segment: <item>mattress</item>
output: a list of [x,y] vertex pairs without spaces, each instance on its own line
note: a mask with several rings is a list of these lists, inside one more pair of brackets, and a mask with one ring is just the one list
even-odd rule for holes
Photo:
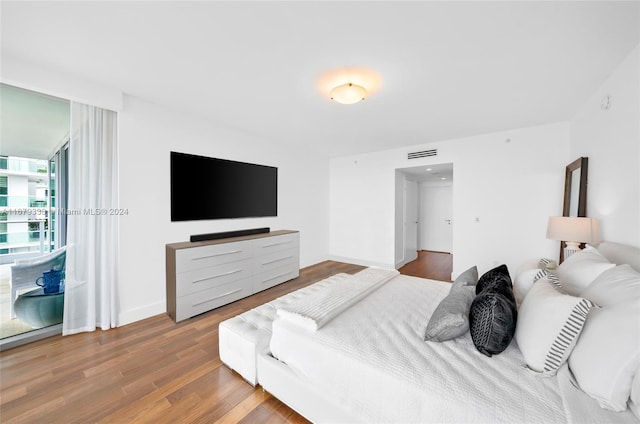
[[[570,383],[559,384],[559,378],[541,378],[524,368],[524,360],[514,340],[504,352],[490,358],[481,354],[475,349],[469,334],[444,343],[424,342],[423,338],[429,318],[440,301],[449,291],[450,283],[399,275],[314,333],[281,318],[274,320],[270,348],[273,356],[287,365],[299,379],[330,395],[339,407],[368,422],[510,422],[527,423],[604,422],[633,420],[632,414],[614,414],[600,409],[589,399],[582,399],[570,405],[563,401],[565,391],[572,388]],[[587,404],[594,414],[579,412]]]
[[219,323],[219,354],[222,362],[237,372],[254,387],[258,382],[257,361],[258,355],[269,351],[269,343],[271,336],[271,325],[276,316],[276,311],[288,305],[343,282],[350,275],[339,273],[309,286],[302,288]]

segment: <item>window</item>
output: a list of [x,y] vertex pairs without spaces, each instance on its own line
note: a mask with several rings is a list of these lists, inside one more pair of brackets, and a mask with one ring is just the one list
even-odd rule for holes
[[[8,177],[6,176],[0,176],[0,207],[4,207],[8,206]],[[2,157],[5,161],[5,166],[4,168],[0,167],[0,169],[6,169],[6,157]]]
[[6,224],[7,218],[7,213],[5,212],[1,212],[0,215],[0,243],[7,243],[7,222]]
[[50,209],[48,227],[50,234],[50,240],[52,244],[52,248],[66,245],[67,217],[66,210],[68,206],[67,196],[68,188],[68,142],[58,150],[51,158],[49,162],[49,183],[50,197],[49,195]]

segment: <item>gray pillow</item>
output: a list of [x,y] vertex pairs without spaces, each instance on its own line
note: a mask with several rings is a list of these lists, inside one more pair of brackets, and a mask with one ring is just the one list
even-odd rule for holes
[[478,275],[478,271],[476,266],[473,266],[459,275],[453,283],[453,285],[463,285],[474,286],[477,284],[479,276]]
[[425,340],[440,342],[453,339],[466,333],[469,328],[469,314],[470,306],[475,297],[475,285],[478,279],[478,275],[477,268],[474,266],[463,273],[456,279],[452,285],[450,292],[440,303],[435,310],[430,319],[425,334]]

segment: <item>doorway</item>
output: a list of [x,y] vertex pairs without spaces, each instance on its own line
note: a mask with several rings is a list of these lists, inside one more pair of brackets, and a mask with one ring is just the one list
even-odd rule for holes
[[404,233],[403,237],[404,241],[404,262],[407,263],[413,261],[417,258],[418,242],[418,214],[419,216],[418,186],[417,182],[405,179],[404,184],[404,217],[403,228]]
[[447,253],[422,250],[418,252],[417,259],[405,265],[398,270],[401,274],[442,281],[450,282],[452,269],[452,255]]
[[[61,293],[39,292],[36,269],[60,266],[56,259],[42,260],[49,257],[51,251],[65,245],[66,229],[63,225],[67,216],[57,216],[56,212],[59,208],[66,209],[66,170],[67,146],[70,124],[70,101],[0,83],[0,105],[2,109],[0,143],[0,280],[0,350],[60,332],[60,326],[56,320],[39,319],[46,314],[58,316]],[[21,274],[10,267],[20,261],[22,268]],[[31,311],[38,309],[40,315]]]
[[[433,252],[451,256],[453,252],[453,163],[448,163],[398,169],[396,175],[401,181],[396,180],[396,194],[397,204],[402,206],[402,213],[396,213],[396,231],[402,231],[401,235],[397,233],[396,242],[396,263],[399,268],[414,261],[419,261],[431,256],[422,252]],[[448,268],[452,268],[452,256],[443,263],[449,263]],[[451,269],[447,278],[441,279],[449,282]],[[425,267],[416,265],[417,269],[425,269]],[[444,275],[442,270],[438,270],[439,275]],[[424,278],[433,278],[425,275]]]
[[446,184],[440,185],[427,182],[419,184],[419,220],[420,224],[418,237],[420,250],[434,251],[439,252],[451,253],[452,249],[452,209],[453,191],[452,184]]

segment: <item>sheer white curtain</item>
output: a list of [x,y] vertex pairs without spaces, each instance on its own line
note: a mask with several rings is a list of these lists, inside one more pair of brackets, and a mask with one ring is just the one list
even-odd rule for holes
[[98,327],[106,329],[116,326],[117,312],[116,296],[117,276],[118,216],[113,211],[118,207],[117,182],[117,116],[114,112],[91,106],[71,102],[71,135],[69,145],[69,187],[68,196],[67,251],[63,335],[94,330]]

